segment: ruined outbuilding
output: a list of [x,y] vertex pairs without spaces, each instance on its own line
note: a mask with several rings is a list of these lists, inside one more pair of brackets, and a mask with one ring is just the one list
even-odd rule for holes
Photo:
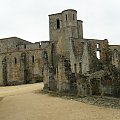
[[65,10],[60,13],[49,15],[49,27],[50,41],[44,41],[41,43],[41,47],[43,50],[43,57],[44,65],[43,70],[44,86],[44,90],[50,91],[69,92],[73,92],[77,93],[78,97],[80,95],[86,96],[87,95],[101,95],[120,96],[120,45],[109,45],[108,40],[106,39],[102,40],[92,39],[87,39],[83,38],[83,21],[79,20],[77,20],[77,11],[72,9],[67,9],[69,10]]
[[44,80],[44,90],[49,91],[69,92],[73,92],[79,95],[87,96],[85,95],[101,95],[120,96],[120,45],[109,45],[107,38],[103,40],[91,39],[85,39],[83,36],[83,21],[77,19],[77,11],[72,9],[68,9],[61,12],[62,13],[53,14],[49,15],[49,31],[50,39],[49,41],[45,41],[34,43],[29,42],[25,40],[15,37],[0,39],[0,85],[13,85],[27,83],[31,83],[38,82]]

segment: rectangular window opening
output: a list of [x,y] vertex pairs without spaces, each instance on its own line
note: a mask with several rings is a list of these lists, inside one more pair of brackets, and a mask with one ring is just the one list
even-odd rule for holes
[[34,56],[32,56],[32,63],[34,63]]
[[66,22],[67,20],[67,14],[66,16]]
[[98,42],[97,44],[97,48],[100,48],[100,44]]
[[61,28],[60,27],[60,21],[61,20],[57,19],[57,29]]
[[76,64],[74,64],[74,68],[75,74],[77,72],[77,68]]
[[26,49],[26,44],[24,44],[24,49]]
[[75,20],[75,17],[73,13],[73,20]]

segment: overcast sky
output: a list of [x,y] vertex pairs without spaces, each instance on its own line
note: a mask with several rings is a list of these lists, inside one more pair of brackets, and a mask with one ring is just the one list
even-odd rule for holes
[[9,37],[16,36],[29,41],[33,42],[44,41],[49,40],[49,27],[48,15],[50,14],[57,13],[61,12],[66,9],[73,9],[77,10],[78,14],[78,19],[82,20],[83,22],[84,38],[104,39],[108,39],[110,44],[119,44],[120,46],[120,0],[0,0],[0,38],[4,38]]

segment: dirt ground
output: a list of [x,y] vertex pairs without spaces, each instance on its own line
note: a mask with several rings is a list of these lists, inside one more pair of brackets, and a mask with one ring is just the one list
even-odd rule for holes
[[0,120],[120,120],[120,109],[115,109],[99,107],[79,102],[72,100],[67,100],[56,97],[48,96],[50,95],[37,93],[34,91],[37,90],[42,89],[43,85],[42,83],[38,83],[36,84],[24,85],[9,87],[0,87]]

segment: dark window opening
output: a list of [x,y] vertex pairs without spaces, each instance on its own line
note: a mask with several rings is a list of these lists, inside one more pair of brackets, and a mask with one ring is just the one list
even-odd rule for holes
[[67,20],[67,14],[66,16],[66,22]]
[[57,29],[61,28],[60,27],[60,21],[61,20],[57,19]]
[[75,63],[74,65],[74,69],[75,73],[77,72],[77,68]]
[[17,59],[15,57],[14,61],[15,59],[15,64],[17,64]]
[[79,70],[80,74],[82,70],[82,65],[83,64],[79,63]]
[[26,44],[24,44],[24,49],[26,49]]
[[84,45],[84,42],[81,42],[82,45]]
[[75,20],[75,15],[73,13],[73,20]]
[[32,63],[34,63],[34,56],[32,56]]

